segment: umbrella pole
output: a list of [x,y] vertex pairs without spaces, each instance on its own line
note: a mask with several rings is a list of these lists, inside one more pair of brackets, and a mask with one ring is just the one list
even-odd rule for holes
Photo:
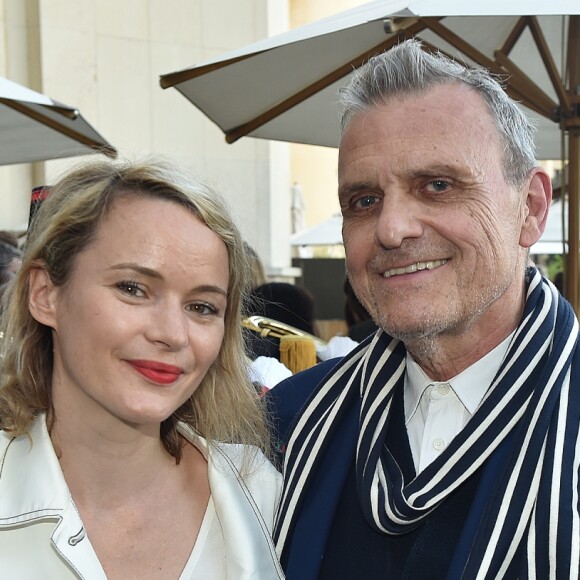
[[579,205],[580,173],[580,134],[576,131],[569,131],[569,150],[568,183],[569,191],[568,234],[569,242],[567,259],[565,280],[566,284],[566,297],[572,305],[577,314],[580,312],[579,293],[579,242],[580,238],[579,231],[580,203]]
[[568,193],[569,197],[568,228],[568,252],[566,264],[566,274],[565,278],[566,296],[577,314],[580,314],[579,288],[580,284],[579,272],[580,210],[580,100],[576,88],[580,82],[580,60],[579,56],[580,48],[580,16],[570,16],[567,61],[568,59],[568,83],[571,109],[564,120],[564,126],[568,133]]

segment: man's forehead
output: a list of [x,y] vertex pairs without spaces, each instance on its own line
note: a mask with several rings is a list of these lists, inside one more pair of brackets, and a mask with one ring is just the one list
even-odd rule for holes
[[[482,117],[485,122],[492,121],[490,109],[485,99],[479,92],[467,85],[455,82],[435,85],[427,89],[387,97],[367,106],[365,109],[353,114],[344,128],[339,146],[339,152],[342,147],[345,136],[355,127],[365,127],[367,123],[372,123],[382,115],[399,115],[401,110],[408,111],[412,110],[415,114],[432,115],[436,121],[441,112],[451,113],[458,118],[465,117]],[[405,122],[412,123],[415,118],[406,116]]]
[[411,173],[441,169],[457,167],[466,164],[478,164],[486,160],[497,162],[496,154],[501,157],[501,139],[490,115],[482,115],[482,108],[487,106],[481,97],[459,111],[449,103],[437,107],[426,101],[411,109],[398,110],[388,106],[376,107],[364,114],[360,114],[353,118],[345,130],[339,148],[338,170],[339,178],[346,172],[385,170],[385,162],[393,169],[398,168]]

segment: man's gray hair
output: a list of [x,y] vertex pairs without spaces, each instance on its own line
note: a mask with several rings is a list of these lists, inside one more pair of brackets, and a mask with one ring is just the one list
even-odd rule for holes
[[404,41],[387,51],[371,58],[368,63],[356,70],[350,83],[340,91],[340,101],[343,107],[341,126],[342,133],[354,116],[389,101],[393,97],[424,93],[435,86],[454,83],[466,85],[476,91],[485,99],[498,131],[504,149],[504,163],[503,172],[506,180],[517,186],[523,183],[532,168],[536,166],[534,138],[535,129],[518,104],[508,96],[500,83],[485,68],[472,68],[462,65],[440,53],[432,54],[423,50],[419,41],[412,39]]

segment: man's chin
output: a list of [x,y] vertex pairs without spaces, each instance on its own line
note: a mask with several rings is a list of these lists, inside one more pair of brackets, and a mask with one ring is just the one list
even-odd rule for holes
[[432,339],[449,328],[449,320],[442,318],[435,318],[431,312],[424,316],[402,317],[401,313],[410,314],[418,314],[409,309],[405,313],[403,305],[398,315],[389,315],[377,317],[379,326],[389,335],[399,339],[405,343]]

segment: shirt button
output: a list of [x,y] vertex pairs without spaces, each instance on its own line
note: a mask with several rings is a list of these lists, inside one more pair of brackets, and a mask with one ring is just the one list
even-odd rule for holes
[[445,384],[439,384],[437,390],[440,395],[444,396],[448,395],[450,391],[450,387],[449,384],[445,383]]
[[434,439],[432,444],[435,450],[439,452],[443,450],[446,446],[446,445],[445,441],[441,438],[438,438]]

